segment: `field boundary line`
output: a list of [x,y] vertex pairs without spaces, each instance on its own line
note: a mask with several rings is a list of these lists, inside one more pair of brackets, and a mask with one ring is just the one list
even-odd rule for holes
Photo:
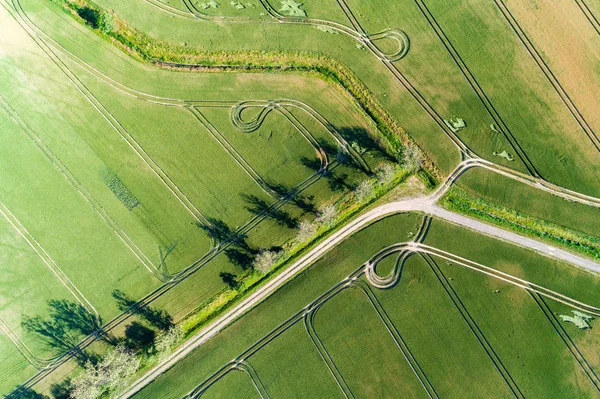
[[248,375],[261,398],[262,399],[270,399],[270,396],[266,388],[255,369],[251,364],[244,360],[237,362],[234,368],[243,372]]
[[541,177],[535,166],[510,129],[490,99],[456,49],[423,0],[415,0],[416,4],[427,21],[436,34],[459,69],[486,110],[488,114],[499,128],[501,132],[531,175]]
[[41,369],[47,365],[50,360],[42,359],[35,355],[23,341],[3,318],[0,315],[0,330],[11,342],[25,359],[34,367],[38,369]]
[[[21,21],[20,25],[25,29],[28,34],[40,47],[67,77],[75,87],[121,137],[138,156],[154,173],[197,221],[206,225],[210,225],[207,218],[198,210],[192,202],[179,188],[153,159],[147,153],[143,148],[133,137],[118,120],[88,88],[52,49],[51,46],[60,51],[61,46],[55,43],[55,41],[37,27],[29,18],[21,6],[19,0],[12,0],[13,6],[18,18],[14,16],[6,6],[5,7],[14,18]],[[49,40],[52,45],[45,42]]]
[[336,295],[344,289],[344,287],[338,290],[329,297],[325,299],[305,314],[303,318],[306,332],[322,360],[323,361],[346,399],[355,398],[355,397],[346,380],[343,376],[337,365],[316,331],[314,324],[314,318],[317,312],[323,304],[327,302],[330,298]]
[[574,0],[578,7],[579,7],[586,18],[592,26],[598,35],[600,35],[600,23],[594,14],[587,5],[584,0]]
[[392,321],[389,317],[383,306],[373,292],[370,285],[362,279],[353,280],[351,287],[356,288],[363,293],[371,305],[398,348],[401,352],[404,358],[419,381],[429,398],[440,398],[435,389],[414,355]]
[[437,264],[430,254],[419,254],[426,262],[446,292],[448,296],[452,301],[465,322],[482,347],[512,393],[517,398],[525,398],[518,386],[504,365],[502,361],[467,309],[441,269]]

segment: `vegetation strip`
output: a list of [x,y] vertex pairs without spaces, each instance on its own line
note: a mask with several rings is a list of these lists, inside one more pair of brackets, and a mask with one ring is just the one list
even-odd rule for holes
[[496,204],[491,203],[470,195],[467,191],[457,187],[451,187],[446,194],[440,200],[440,204],[450,210],[496,224],[527,235],[541,238],[586,255],[598,260],[600,259],[600,237],[592,236],[545,221]]

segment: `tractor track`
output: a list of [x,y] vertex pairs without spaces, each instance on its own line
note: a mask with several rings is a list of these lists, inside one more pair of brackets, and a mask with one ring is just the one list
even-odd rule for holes
[[585,133],[598,152],[600,152],[600,140],[581,113],[552,71],[537,50],[503,0],[494,0],[496,5],[512,29],[544,75],[550,83],[569,111],[580,127]]

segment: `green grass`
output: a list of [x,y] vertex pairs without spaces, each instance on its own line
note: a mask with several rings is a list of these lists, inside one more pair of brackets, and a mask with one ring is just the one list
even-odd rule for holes
[[[437,263],[469,313],[524,395],[545,397],[557,391],[562,395],[589,396],[594,388],[527,291],[474,271],[436,259]],[[437,278],[417,254],[405,264],[399,283],[391,289],[373,291],[439,395],[445,397],[486,396],[493,391],[495,397],[511,397],[510,391]],[[160,397],[167,394],[180,396],[201,382],[222,365],[234,358],[284,320],[334,284],[336,276],[340,279],[384,245],[403,240],[417,221],[417,215],[399,215],[384,219],[351,237],[213,339],[191,353],[138,394],[138,398]],[[315,316],[315,329],[356,397],[387,397],[389,392],[401,392],[407,396],[424,396],[424,392],[366,297],[356,289],[348,288],[325,303]],[[525,250],[434,220],[425,242],[542,285],[594,305],[597,301],[597,277]],[[324,370],[301,321],[273,340],[248,359],[271,394],[285,395],[303,391],[310,396],[334,395],[334,380]],[[594,339],[571,330],[566,326],[568,332],[577,342],[581,351],[594,359]],[[216,396],[225,395],[231,387],[213,385],[211,389]],[[566,311],[552,301],[546,300],[557,311]]]
[[[13,40],[2,43],[2,96],[37,135],[50,155],[46,158],[30,137],[7,121],[2,130],[11,146],[4,147],[2,172],[10,189],[2,199],[100,313],[105,322],[120,313],[110,293],[119,288],[137,300],[161,284],[142,264],[106,222],[53,164],[60,165],[78,187],[144,252],[156,267],[168,273],[175,273],[190,265],[206,253],[211,244],[192,216],[154,172],[67,79],[57,67],[23,32],[7,15],[6,22],[14,33]],[[64,63],[98,99],[148,155],[207,216],[225,219],[233,229],[252,218],[240,193],[252,194],[272,202],[193,117],[182,108],[167,107],[133,98],[99,80],[63,55]],[[306,88],[296,98],[309,102],[339,128],[361,126],[366,134],[376,135],[376,129],[342,91],[312,76],[270,75],[266,78],[244,73],[206,74],[161,71],[134,62],[123,53],[51,4],[47,28],[71,50],[84,49],[89,61],[102,58],[118,69],[120,60],[129,67],[122,69],[134,80],[138,72],[159,74],[148,80],[156,93],[181,98],[198,98],[198,93],[212,92],[217,100],[241,101],[250,98],[280,98],[290,85]],[[315,151],[273,112],[256,135],[265,141],[256,141],[224,125],[225,134],[266,178],[282,184],[294,184],[310,174],[297,160]],[[219,276],[221,270],[241,274],[239,270],[222,257],[203,268],[183,284],[159,299],[158,304],[180,319],[223,290],[224,285]],[[11,325],[18,330],[23,315],[45,315],[45,300],[65,296],[49,277],[47,287],[32,298],[23,294],[21,299],[27,306],[14,307]],[[294,234],[293,230],[268,222],[249,234],[249,241],[256,247],[282,245]],[[311,187],[310,192],[319,201],[337,201],[349,190],[333,192],[324,180]],[[25,290],[26,270],[35,267],[30,274],[43,275],[34,256],[18,277]],[[320,139],[328,135],[304,115],[299,117]],[[349,182],[361,180],[364,173],[348,168]],[[68,22],[66,31],[55,30],[53,18]],[[267,143],[266,129],[280,131],[281,135]],[[288,204],[284,209],[295,217],[303,215],[298,208]],[[217,113],[210,118],[216,125],[229,119]],[[30,368],[14,376],[21,381],[32,374]],[[34,336],[26,336],[26,342],[35,342]],[[375,166],[380,158],[375,156],[371,160]],[[82,41],[72,41],[80,33]],[[31,343],[34,350],[41,345]]]
[[327,301],[317,312],[314,319],[315,330],[355,397],[387,397],[394,396],[423,398],[427,396],[409,365],[404,359],[400,350],[380,319],[378,314],[363,293],[356,289],[347,289]]
[[214,398],[232,397],[247,398],[254,398],[259,399],[261,397],[255,388],[250,378],[245,372],[234,370],[226,374],[223,378],[219,380],[210,388],[201,397]]
[[316,350],[301,320],[280,336],[276,338],[250,358],[251,363],[260,377],[271,397],[342,397],[338,386],[332,378],[329,371]]
[[459,178],[457,186],[466,191],[469,195],[478,197],[486,201],[495,203],[509,209],[513,209],[523,214],[574,230],[582,232],[588,235],[597,235],[600,230],[600,210],[594,207],[569,201],[495,173],[481,168],[474,168],[466,172]]
[[[419,255],[413,255],[405,262],[399,284],[390,290],[375,290],[376,295],[433,386],[440,397],[458,398],[471,397],[485,397],[494,391],[494,397],[509,397],[510,393],[497,371],[430,268]],[[468,381],[477,381],[477,383],[464,383]]]
[[502,362],[525,397],[547,397],[555,395],[561,397],[587,397],[596,395],[596,388],[586,376],[574,357],[570,354],[555,330],[528,293],[522,289],[469,270],[454,266],[447,266],[444,261],[439,261],[440,266],[445,274],[453,279],[450,283]]
[[[597,196],[599,191],[598,154],[543,74],[497,8],[495,4],[476,0],[458,3],[435,0],[428,0],[426,3],[450,39],[497,109],[543,177],[552,182],[574,190]],[[469,20],[468,24],[464,23],[465,19]]]

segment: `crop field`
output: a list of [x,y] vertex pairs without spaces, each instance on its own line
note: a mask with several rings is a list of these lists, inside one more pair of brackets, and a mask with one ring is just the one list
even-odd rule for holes
[[[596,276],[550,260],[535,253],[488,238],[478,238],[468,231],[437,220],[425,221],[419,235],[425,241],[415,247],[404,247],[407,232],[413,230],[421,215],[408,213],[383,219],[353,236],[215,338],[194,351],[135,397],[150,398],[169,393],[177,397],[270,396],[323,396],[386,397],[400,393],[404,397],[481,397],[493,392],[493,397],[536,396],[590,397],[597,392],[597,361],[593,348],[597,339],[594,328],[584,331],[558,321],[558,316],[581,306],[592,312],[600,302],[597,291],[600,280]],[[391,259],[396,263],[389,275],[378,265]],[[477,251],[469,251],[462,243],[477,240]],[[564,273],[572,273],[573,286],[562,283]],[[369,261],[352,271],[351,262],[360,262],[369,257]],[[332,285],[331,279],[344,273],[349,276]],[[307,286],[327,286],[320,294]],[[389,245],[395,238],[403,241]],[[364,243],[358,251],[356,242]]]
[[125,347],[141,362],[117,391],[95,396],[118,398],[132,381],[127,398],[263,397],[595,397],[600,393],[600,357],[594,349],[600,342],[594,319],[600,316],[600,1],[434,0],[0,0],[0,273],[0,394],[17,399],[36,392],[58,399],[61,383],[72,390],[95,365]]
[[[324,41],[323,33],[296,20],[276,25],[253,22],[212,25],[207,21],[176,16],[167,26],[156,23],[165,12],[138,0],[133,13],[132,3],[123,4],[110,0],[101,0],[101,4],[121,14],[136,27],[158,38],[212,51],[246,50],[246,42],[238,39],[246,36],[253,49],[260,48],[266,51],[318,51],[331,55],[345,64],[370,88],[380,102],[435,159],[441,169],[446,171],[455,159],[451,143],[455,138],[444,140],[443,136],[452,136],[441,121],[463,116],[468,126],[457,133],[459,139],[472,151],[483,158],[521,170],[568,188],[595,196],[600,186],[598,179],[596,138],[589,124],[598,118],[594,115],[584,115],[562,81],[577,78],[576,70],[561,70],[556,82],[549,80],[551,60],[539,59],[529,53],[533,50],[522,43],[524,36],[515,32],[510,22],[518,11],[501,12],[501,2],[478,5],[478,0],[461,5],[455,2],[405,2],[387,8],[382,0],[380,8],[364,2],[343,2],[355,17],[342,25],[354,27],[358,23],[367,34],[375,35],[389,29],[399,29],[407,34],[410,40],[409,55],[393,62],[394,74],[387,73],[368,51],[357,49],[351,43],[352,33],[329,34],[329,38]],[[397,45],[395,38],[384,37],[372,43],[381,46],[384,51]],[[193,36],[194,25],[202,24],[203,37]],[[598,50],[591,48],[586,56],[593,63]],[[516,161],[509,161],[495,155],[505,151]],[[465,25],[461,22],[464,18],[477,22]],[[562,28],[550,24],[558,36]],[[493,68],[494,62],[511,68]],[[429,139],[432,131],[436,131],[435,140]],[[571,8],[577,11],[577,4],[570,4]]]
[[[23,329],[25,317],[46,316],[51,299],[78,303],[105,323],[122,314],[112,294],[118,289],[134,301],[161,290],[165,282],[213,257],[215,244],[202,228],[218,222],[244,232],[253,248],[281,245],[295,234],[291,226],[308,211],[281,199],[287,192],[304,190],[311,201],[303,203],[315,210],[320,203],[334,201],[365,177],[363,170],[375,169],[385,158],[375,144],[358,152],[349,143],[375,136],[374,126],[345,96],[322,81],[309,76],[278,75],[263,80],[252,74],[220,74],[217,82],[191,72],[161,72],[166,80],[151,74],[155,71],[135,62],[73,21],[69,25],[74,31],[53,29],[54,38],[26,23],[12,9],[2,6],[2,30],[12,34],[2,36],[1,99],[2,140],[11,144],[2,146],[1,170],[6,189],[1,198],[4,286],[0,304],[4,366],[1,388],[5,393],[60,354]],[[166,295],[160,295],[160,304],[176,317],[182,317],[223,289],[220,272],[237,272],[231,261],[220,256]],[[116,80],[125,69],[109,74],[121,62],[146,85],[155,78],[155,88]],[[321,174],[326,170],[346,176],[345,186],[332,188]],[[277,205],[288,219],[286,223],[265,219],[265,212]],[[288,101],[284,86],[303,87],[302,93]],[[348,167],[345,158],[365,168]],[[60,12],[49,14],[56,18],[70,18]],[[140,78],[140,72],[154,77],[149,80]],[[228,87],[228,95],[219,87]]]

